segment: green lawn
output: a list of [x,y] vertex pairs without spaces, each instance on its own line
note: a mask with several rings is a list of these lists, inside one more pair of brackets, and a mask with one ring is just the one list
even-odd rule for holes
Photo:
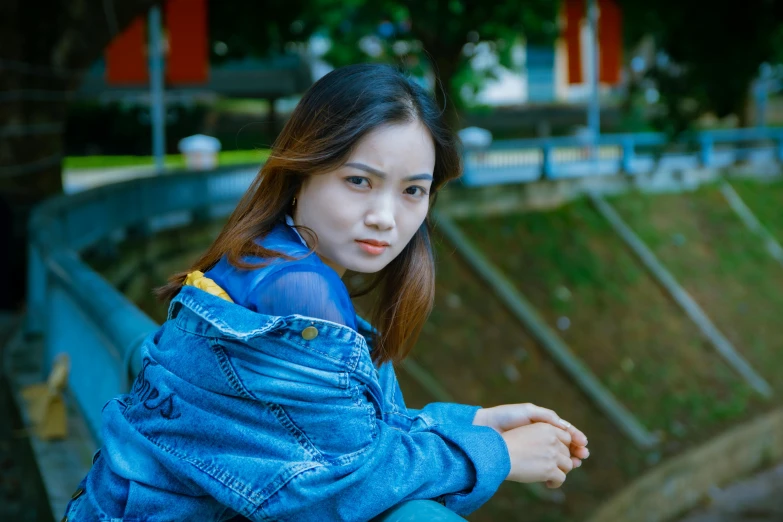
[[[93,169],[153,165],[155,159],[151,156],[70,156],[65,158],[64,169]],[[261,163],[267,159],[270,153],[269,149],[223,151],[219,152],[219,165],[225,165]],[[165,157],[165,165],[169,168],[181,168],[185,166],[184,157],[179,154],[170,154]]]
[[[780,320],[783,309],[783,267],[769,255],[759,238],[748,230],[730,208],[717,186],[705,186],[690,194],[653,196],[637,194],[629,194],[616,199],[613,203],[621,215],[653,251],[754,368],[766,378],[779,394],[783,391],[779,370],[783,365],[783,339],[780,335]],[[783,220],[780,204],[773,203],[783,198],[783,185],[761,185],[742,182],[740,192],[751,209],[774,230]]]
[[777,181],[770,183],[765,183],[749,179],[732,179],[730,183],[741,197],[745,203],[754,213],[759,220],[778,241],[783,243],[783,181]]
[[554,211],[512,215],[489,219],[466,220],[461,223],[465,231],[538,309],[543,317],[608,388],[651,430],[661,430],[666,438],[668,451],[677,451],[706,432],[722,429],[727,421],[741,415],[747,405],[749,391],[716,354],[705,346],[697,330],[627,250],[608,225],[586,201],[581,200]]

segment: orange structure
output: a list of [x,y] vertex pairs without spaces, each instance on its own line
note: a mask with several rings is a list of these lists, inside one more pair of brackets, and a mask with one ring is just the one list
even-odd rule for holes
[[564,2],[565,16],[565,32],[564,36],[566,41],[568,70],[568,83],[583,83],[581,52],[581,27],[582,21],[585,17],[585,0],[567,0]]
[[206,0],[168,0],[165,5],[165,22],[167,30],[168,52],[166,59],[166,81],[170,84],[200,84],[208,81],[209,68]]
[[[209,76],[209,66],[207,24],[207,0],[168,0],[165,5],[164,16],[166,50],[165,65],[166,81],[168,85],[199,84],[207,83]],[[109,85],[143,85],[149,82],[147,50],[147,25],[145,17],[139,17],[110,43],[105,54],[106,66],[106,80]]]
[[106,68],[106,77],[107,83],[117,85],[134,85],[145,84],[149,82],[149,77],[146,53],[146,20],[140,17],[135,20],[119,35],[112,41],[105,52]]
[[[598,22],[599,68],[599,81],[606,84],[617,84],[620,80],[620,73],[622,65],[622,20],[621,11],[615,0],[598,0],[599,15]],[[581,29],[587,15],[585,0],[568,0],[564,1],[565,26],[563,36],[565,40],[568,60],[568,84],[579,84],[585,81],[583,70],[583,51]]]
[[621,11],[615,0],[598,0],[600,14],[598,22],[599,59],[599,80],[608,84],[619,83],[622,64],[622,24]]

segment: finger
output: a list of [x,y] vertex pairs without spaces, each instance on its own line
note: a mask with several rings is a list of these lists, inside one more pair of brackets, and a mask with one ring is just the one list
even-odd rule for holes
[[571,460],[573,464],[573,468],[576,468],[581,467],[582,463],[582,459],[581,461],[580,459],[575,457],[571,457]]
[[587,444],[586,436],[569,422],[560,418],[558,414],[553,410],[537,406],[533,404],[527,404],[527,415],[531,422],[545,422],[559,428],[567,430],[572,435],[572,441],[575,437],[578,444],[583,446]]
[[572,430],[569,430],[572,436],[573,443],[583,446],[585,446],[588,444],[588,440],[585,434],[580,430],[572,426]]
[[549,479],[546,482],[546,486],[549,488],[558,488],[565,482],[566,478],[566,474],[558,469],[552,472]]
[[564,457],[569,458],[573,455],[569,447],[563,444],[557,444],[557,448],[558,454],[563,456]]
[[568,448],[570,447],[572,440],[571,436],[569,432],[563,429],[555,428],[556,435],[561,442]]
[[557,465],[560,470],[565,473],[569,473],[574,467],[571,457],[561,456],[563,455],[558,455],[557,461]]
[[564,419],[560,419],[560,424],[571,434],[573,442],[581,446],[586,446],[588,442],[586,437],[583,432]]
[[560,417],[552,410],[531,404],[527,404],[526,407],[527,411],[527,415],[531,422],[545,422],[551,424],[556,427],[565,428],[561,421]]
[[588,448],[581,446],[574,446],[572,443],[571,450],[571,455],[580,459],[587,459],[590,454]]

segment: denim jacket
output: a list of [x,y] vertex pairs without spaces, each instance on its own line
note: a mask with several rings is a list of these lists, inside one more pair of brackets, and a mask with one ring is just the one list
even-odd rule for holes
[[260,521],[366,521],[401,502],[416,499],[436,499],[459,514],[469,514],[488,500],[509,473],[510,463],[504,440],[491,428],[471,425],[478,407],[434,402],[421,410],[407,410],[391,363],[376,368],[370,356],[371,325],[357,317],[358,329],[301,315],[275,316],[260,314],[193,286],[184,286],[169,308],[168,320],[142,343],[142,368],[129,393],[110,400],[103,409],[102,447],[66,513],[68,520],[137,521],[228,520],[238,516]]

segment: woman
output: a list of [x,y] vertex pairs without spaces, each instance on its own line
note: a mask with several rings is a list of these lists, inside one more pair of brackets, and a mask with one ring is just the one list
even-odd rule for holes
[[[483,409],[457,404],[432,404],[419,411],[406,409],[392,365],[406,357],[432,307],[435,275],[426,217],[439,189],[462,169],[457,144],[430,96],[404,75],[385,65],[357,65],[336,70],[318,81],[303,97],[274,146],[272,154],[211,247],[189,271],[174,276],[158,293],[170,302],[168,320],[143,343],[143,368],[130,393],[109,401],[103,412],[103,447],[68,510],[69,520],[225,520],[238,516],[256,520],[368,520],[402,501],[434,498],[460,514],[470,513],[490,498],[503,480],[526,482],[544,481],[554,488],[588,455],[585,436],[548,410],[527,404]],[[377,303],[374,319],[377,331],[356,315],[342,277],[347,270],[376,275]]]

